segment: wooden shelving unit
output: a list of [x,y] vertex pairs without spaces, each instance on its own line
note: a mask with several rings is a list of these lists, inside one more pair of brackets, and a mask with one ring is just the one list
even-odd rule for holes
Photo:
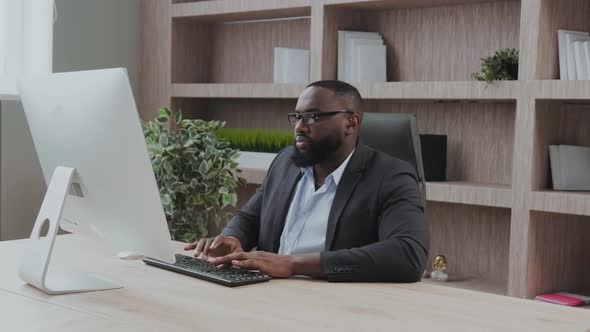
[[[447,182],[430,182],[426,184],[427,216],[431,232],[431,255],[444,254],[449,261],[450,286],[519,297],[531,298],[541,292],[565,290],[590,294],[590,248],[585,240],[590,234],[590,193],[556,192],[551,189],[548,148],[552,144],[572,144],[590,146],[590,81],[558,81],[557,29],[590,31],[590,1],[584,0],[215,0],[205,1],[167,0],[143,0],[142,4],[144,57],[142,61],[141,112],[144,119],[154,118],[156,107],[167,106],[183,110],[188,116],[227,121],[228,127],[292,130],[284,115],[293,109],[304,84],[272,84],[272,53],[274,47],[310,48],[310,80],[336,79],[337,30],[352,30],[379,32],[387,46],[387,83],[357,84],[371,112],[407,112],[417,114],[419,133],[448,135]],[[471,81],[470,74],[480,69],[480,58],[506,47],[520,48],[519,80],[489,84]],[[245,201],[264,177],[272,156],[254,156],[244,153],[240,161],[241,173],[251,184],[239,200]]]

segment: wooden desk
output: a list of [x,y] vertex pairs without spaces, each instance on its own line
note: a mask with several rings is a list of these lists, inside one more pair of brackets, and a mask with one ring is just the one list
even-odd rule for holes
[[[144,265],[141,261],[126,261],[107,255],[107,251],[98,244],[86,241],[71,235],[58,237],[51,269],[60,270],[76,267],[99,273],[126,286],[122,289],[107,291],[56,296],[49,296],[23,283],[17,276],[18,262],[27,240],[0,242],[0,259],[2,266],[0,273],[0,329],[4,330],[7,317],[15,330],[29,331],[40,325],[44,331],[95,331],[105,330],[182,331],[227,331],[230,327],[245,331],[315,331],[320,330],[343,331],[480,331],[590,331],[590,310],[564,307],[532,301],[421,283],[411,284],[335,284],[314,280],[301,279],[275,280],[265,283],[236,288],[229,288]],[[172,243],[180,251],[182,244]]]
[[37,331],[41,332],[46,331],[80,331],[91,332],[108,331],[112,332],[117,331],[141,331],[140,329],[131,325],[121,323],[105,317],[88,313],[64,306],[55,304],[42,300],[28,297],[2,290],[0,290],[0,330],[5,331],[25,331],[30,332]]

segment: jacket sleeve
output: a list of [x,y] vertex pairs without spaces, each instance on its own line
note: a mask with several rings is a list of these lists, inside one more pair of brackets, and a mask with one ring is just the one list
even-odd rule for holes
[[426,265],[429,245],[428,230],[424,214],[424,209],[415,174],[412,170],[394,172],[385,178],[380,189],[381,212],[379,218],[378,234],[379,242],[356,248],[321,252],[321,269],[329,281],[360,281],[383,282],[415,282],[420,280]]

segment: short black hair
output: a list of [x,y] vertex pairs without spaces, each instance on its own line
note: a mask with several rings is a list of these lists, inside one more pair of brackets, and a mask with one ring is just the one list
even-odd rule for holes
[[321,80],[309,84],[306,88],[313,87],[318,87],[328,89],[334,92],[338,96],[344,98],[349,106],[350,111],[362,112],[363,100],[358,90],[352,85],[348,83],[342,81],[336,80]]

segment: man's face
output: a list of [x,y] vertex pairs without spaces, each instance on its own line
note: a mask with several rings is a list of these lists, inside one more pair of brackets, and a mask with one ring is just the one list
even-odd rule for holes
[[[349,115],[345,113],[332,115],[319,116],[314,124],[305,124],[303,120],[298,121],[294,128],[295,140],[295,152],[293,156],[293,160],[297,166],[302,167],[312,166],[324,161],[334,154],[343,144],[344,132]],[[320,113],[326,113],[344,110],[345,108],[341,100],[331,90],[317,87],[311,87],[304,90],[298,100],[295,111],[302,114],[311,112]]]

